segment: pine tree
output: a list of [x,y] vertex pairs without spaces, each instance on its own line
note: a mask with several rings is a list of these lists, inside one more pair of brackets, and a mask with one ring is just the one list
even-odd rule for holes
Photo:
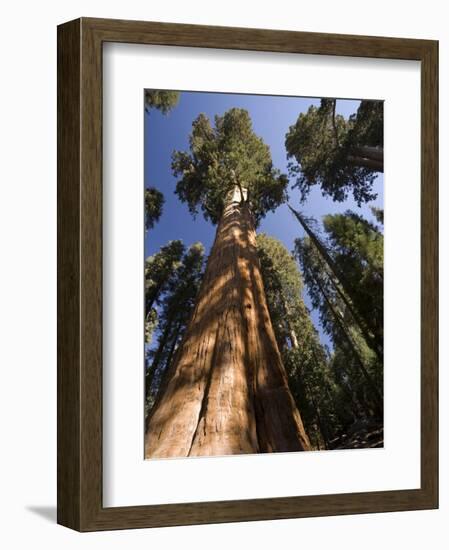
[[366,342],[377,354],[379,361],[383,361],[383,234],[373,225],[359,215],[347,210],[344,214],[327,215],[323,219],[323,224],[333,255],[334,261],[339,273],[344,273],[345,288],[349,295],[355,311],[373,336],[374,346],[370,346],[372,341],[362,330]]
[[163,296],[159,301],[158,330],[158,337],[156,345],[153,349],[148,350],[146,358],[146,415],[152,407],[165,373],[171,362],[184,333],[193,309],[203,273],[204,255],[204,246],[200,243],[195,243],[184,253],[182,260],[167,284]]
[[384,224],[384,210],[380,208],[375,207],[371,207],[371,210],[373,215],[378,223],[383,226]]
[[155,307],[160,296],[167,286],[179,263],[184,252],[184,246],[180,240],[171,241],[166,245],[162,246],[159,252],[150,257],[145,260],[145,339],[148,344],[151,340],[152,334],[157,324],[157,311]]
[[[303,214],[288,205],[291,211],[300,223],[313,244],[327,274],[330,282],[361,331],[367,345],[375,352],[381,361],[383,357],[383,336],[380,332],[379,326],[367,308],[360,304],[359,296],[362,291],[359,286],[363,281],[354,279],[354,275],[348,269],[349,265],[345,265],[345,256],[353,254],[354,249],[346,248],[345,253],[341,248],[337,248],[337,242],[346,238],[344,232],[340,232],[339,236],[332,232],[332,227],[338,228],[336,221],[342,219],[338,217],[326,216],[324,220],[324,228],[330,235],[336,248],[331,255],[326,245],[311,227],[317,223],[311,218],[307,219]],[[383,241],[375,248],[377,255],[377,262],[379,269],[383,269]],[[353,238],[352,246],[357,247],[357,241]],[[354,237],[354,227],[351,233]],[[360,225],[363,221],[360,217]],[[364,227],[369,228],[365,223]],[[347,213],[346,217],[352,213]]]
[[328,448],[331,439],[342,426],[335,409],[334,396],[336,390],[336,382],[329,367],[329,357],[321,342],[302,297],[302,278],[294,258],[280,241],[261,233],[257,238],[258,251],[269,310],[281,355],[289,377],[289,385],[298,407],[301,411],[306,430],[315,449]]
[[[331,336],[335,347],[345,352],[346,356],[351,358],[351,363],[357,371],[358,376],[362,379],[375,413],[380,417],[383,413],[382,381],[378,374],[383,371],[376,356],[366,344],[358,326],[332,281],[332,277],[327,268],[309,237],[295,240],[295,252],[301,265],[303,274],[313,306],[320,312],[320,320],[324,330]],[[353,381],[354,377],[347,371],[344,375]]]
[[153,187],[147,187],[145,190],[145,227],[147,231],[154,227],[155,223],[159,220],[162,214],[163,207],[164,201],[164,197],[162,193]]

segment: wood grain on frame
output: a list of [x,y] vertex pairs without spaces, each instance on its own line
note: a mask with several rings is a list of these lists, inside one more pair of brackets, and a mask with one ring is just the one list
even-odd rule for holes
[[[58,26],[58,523],[80,531],[149,527],[410,510],[429,509],[438,507],[438,271],[437,267],[438,227],[438,45],[436,41],[219,27],[83,18]],[[421,61],[422,122],[421,127],[422,161],[421,206],[422,210],[421,265],[421,489],[212,502],[104,508],[102,504],[102,45],[104,41],[133,43],[293,53],[415,60]]]

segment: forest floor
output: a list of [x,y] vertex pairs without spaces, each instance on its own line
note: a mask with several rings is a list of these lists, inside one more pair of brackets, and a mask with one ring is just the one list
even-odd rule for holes
[[331,450],[340,449],[376,448],[382,448],[384,444],[383,424],[378,422],[369,421],[360,421],[354,423],[349,430],[331,441],[329,446]]

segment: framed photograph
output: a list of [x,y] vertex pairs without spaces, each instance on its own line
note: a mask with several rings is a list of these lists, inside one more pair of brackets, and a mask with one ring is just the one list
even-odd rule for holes
[[433,41],[81,18],[58,26],[58,523],[80,531],[85,531],[426,509],[438,507],[437,247],[438,243],[438,43]]

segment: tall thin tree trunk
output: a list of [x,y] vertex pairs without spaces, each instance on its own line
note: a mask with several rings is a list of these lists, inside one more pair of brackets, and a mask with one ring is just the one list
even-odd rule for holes
[[167,356],[166,363],[166,369],[170,364],[173,356],[177,346],[179,339],[179,334],[181,327],[182,323],[183,322],[179,321],[172,337],[172,341],[170,347],[169,352]]
[[323,421],[320,408],[314,397],[313,392],[307,382],[305,382],[305,389],[309,396],[312,403],[312,406],[314,410],[315,416],[317,422],[318,430],[321,436],[325,449],[328,449],[330,437],[329,436],[329,432],[327,426]]
[[163,333],[160,338],[159,343],[154,356],[152,363],[147,372],[148,376],[148,381],[149,379],[151,385],[155,374],[158,368],[163,352],[168,340],[170,334],[171,328],[171,319],[168,319]]
[[256,248],[256,235],[252,218],[247,206],[235,200],[235,193],[234,200],[230,200],[220,220],[194,312],[167,374],[167,381],[148,419],[145,443],[145,458],[208,455],[307,450],[311,447],[301,419],[288,386],[287,377],[276,342],[267,306]]
[[290,308],[284,295],[281,289],[281,295],[282,305],[285,317],[284,316],[284,321],[286,325],[290,341],[292,347],[296,349],[299,347],[298,339],[295,331],[290,321],[291,317],[291,313]]
[[148,313],[152,309],[160,292],[166,281],[163,281],[158,284],[152,291],[147,293],[145,305],[145,309]]
[[355,321],[359,327],[366,344],[374,351],[381,362],[383,361],[383,340],[378,333],[375,326],[364,316],[360,314],[351,298],[352,293],[351,286],[344,275],[335,263],[323,244],[311,229],[302,215],[288,204],[288,207],[300,223],[314,245],[324,263],[329,267],[331,274],[330,280]]

